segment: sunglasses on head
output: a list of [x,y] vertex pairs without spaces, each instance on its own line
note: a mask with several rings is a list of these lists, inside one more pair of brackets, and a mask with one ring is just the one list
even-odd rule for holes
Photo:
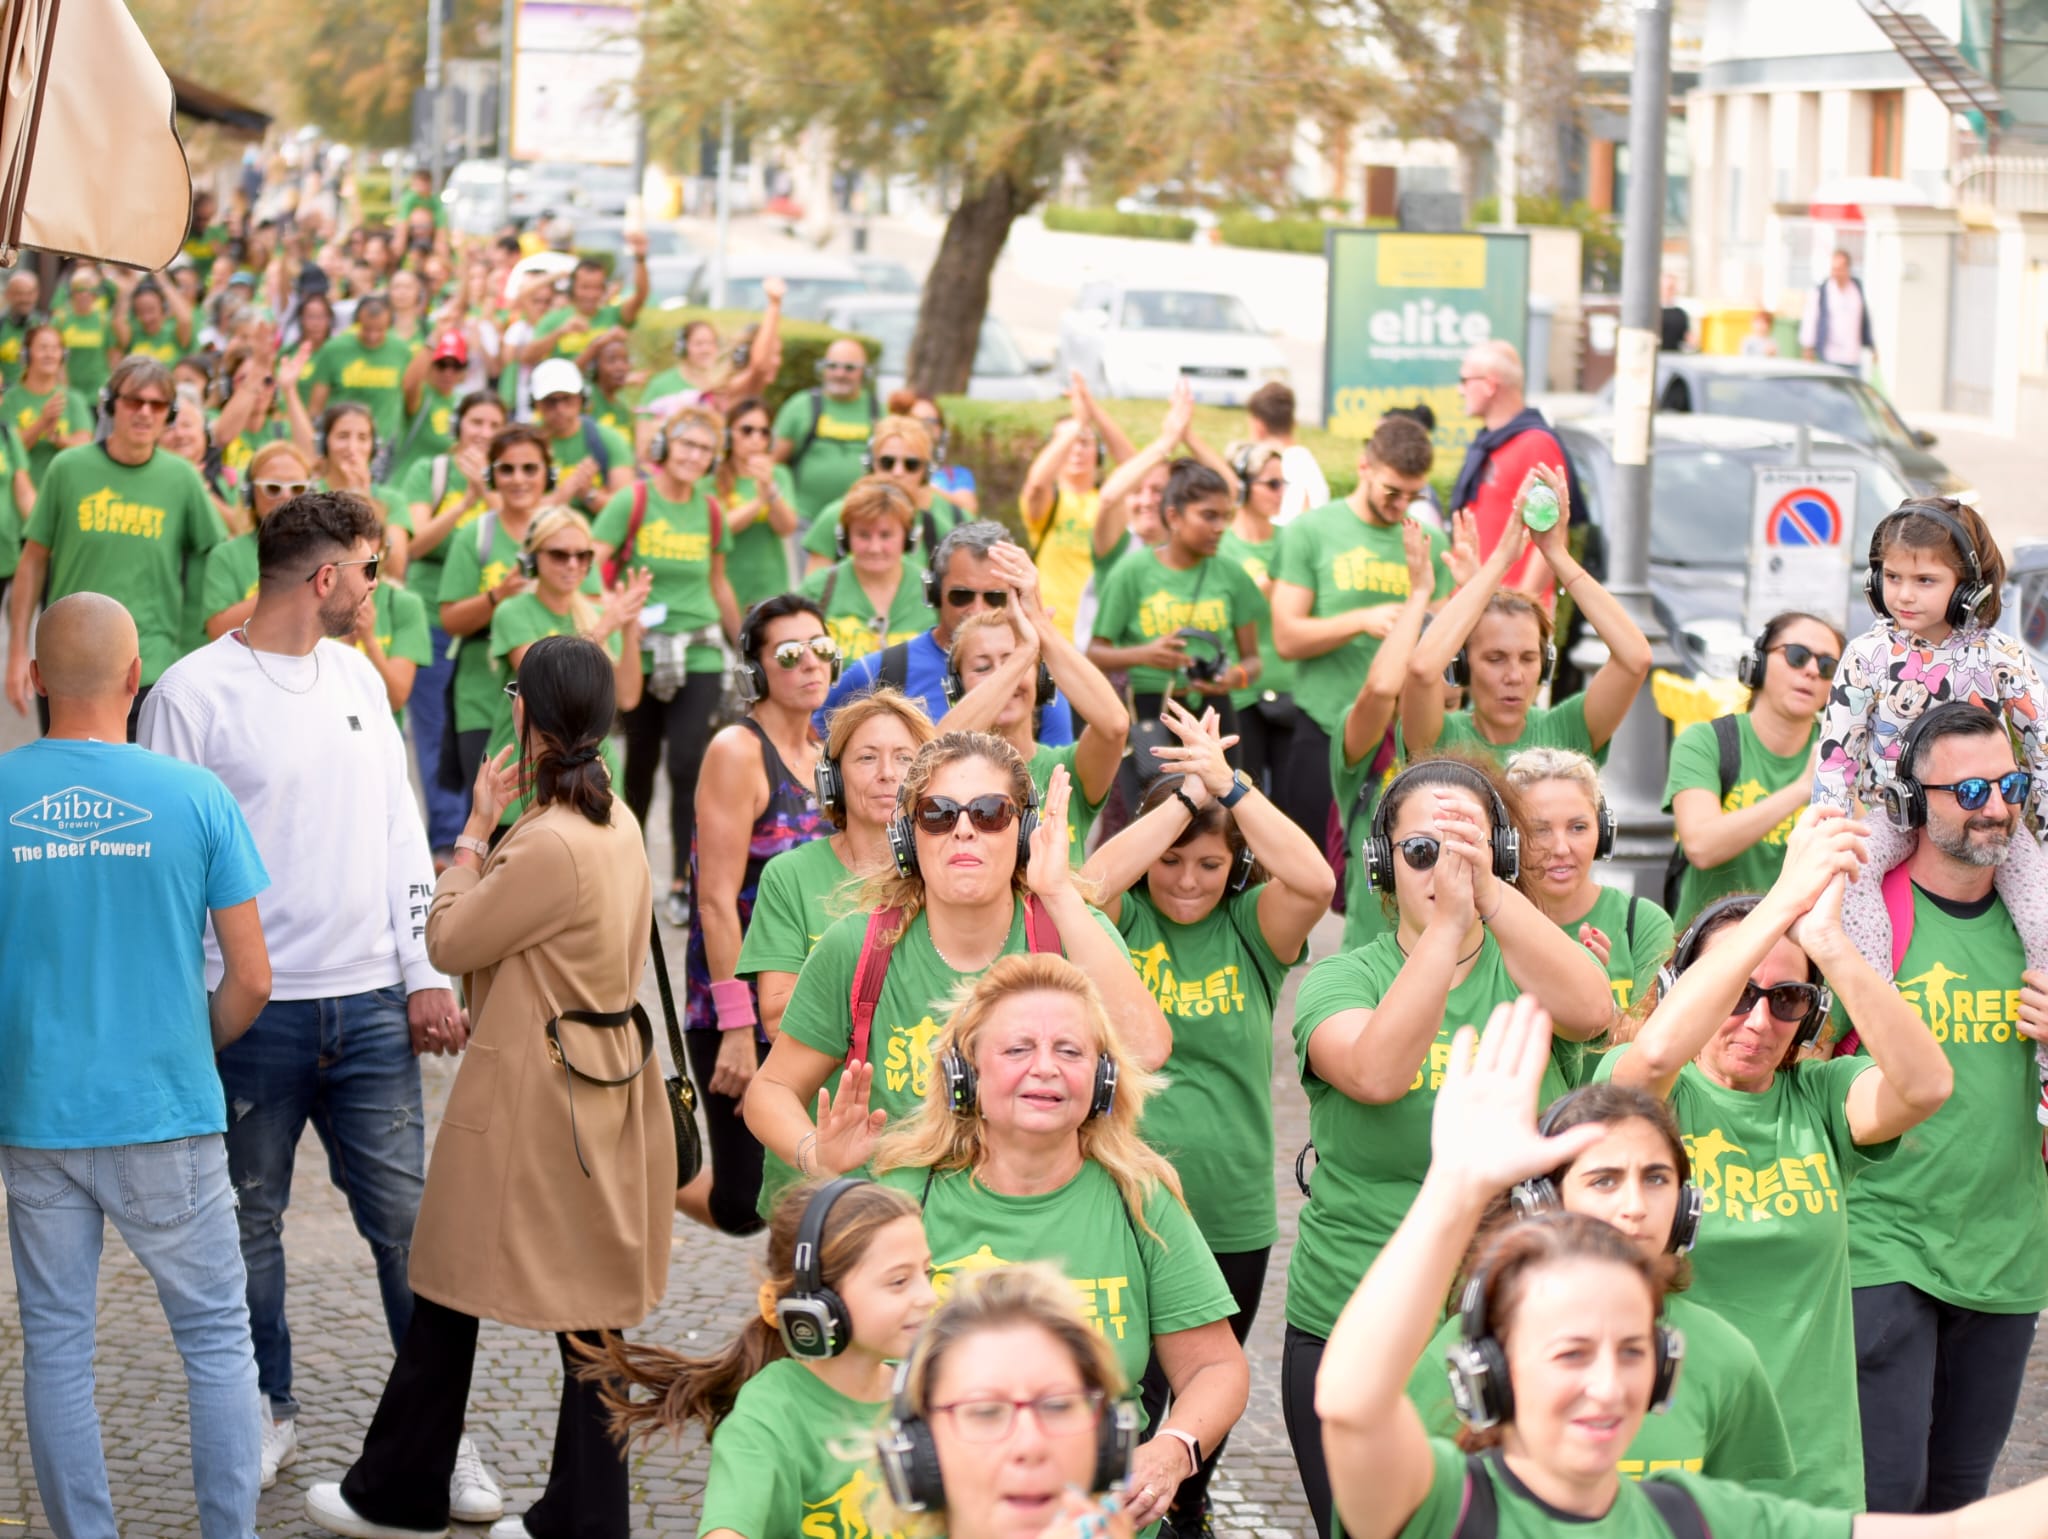
[[263,479],[258,479],[253,482],[254,490],[272,497],[296,497],[304,494],[310,489],[310,481],[287,481]]
[[837,663],[840,658],[840,651],[836,643],[828,636],[821,635],[804,640],[787,640],[777,645],[770,654],[779,667],[786,670],[793,669],[802,662],[806,653],[828,664]]
[[1748,981],[1730,1014],[1747,1015],[1753,1010],[1759,999],[1767,999],[1770,1016],[1781,1022],[1790,1023],[1802,1021],[1821,1005],[1822,987],[1809,982],[1787,982],[1765,987]]
[[1923,784],[1922,789],[1948,791],[1954,796],[1959,807],[1966,811],[1977,811],[1987,804],[1991,787],[1996,786],[2004,803],[2009,806],[2016,806],[2024,802],[2031,788],[2031,773],[2016,769],[1998,778],[1970,777],[1948,784]]
[[1015,803],[1007,796],[992,793],[976,797],[964,803],[945,796],[923,796],[915,804],[913,815],[918,829],[930,835],[944,835],[954,830],[961,815],[965,813],[976,831],[986,834],[999,834],[1011,826],[1019,813]]
[[971,604],[978,598],[990,608],[999,609],[1006,605],[1008,596],[1007,590],[978,590],[966,587],[950,587],[944,590],[944,601],[951,607],[965,607]]
[[1811,664],[1815,665],[1821,680],[1833,679],[1840,661],[1839,655],[1817,652],[1802,644],[1787,643],[1769,649],[1781,652],[1788,666],[1795,670],[1800,670]]
[[1427,872],[1437,864],[1440,857],[1441,840],[1430,836],[1414,836],[1397,842],[1395,847],[1412,871]]
[[893,472],[899,469],[906,473],[915,474],[922,472],[926,464],[925,458],[914,456],[898,456],[885,454],[877,457],[876,462],[877,468],[883,472]]

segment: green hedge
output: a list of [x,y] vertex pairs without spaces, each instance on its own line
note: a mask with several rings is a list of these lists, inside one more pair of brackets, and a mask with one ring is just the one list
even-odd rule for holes
[[1225,214],[1218,225],[1222,243],[1236,247],[1283,250],[1318,255],[1325,251],[1325,233],[1336,228],[1395,228],[1395,221],[1383,218],[1362,221],[1348,220],[1330,221],[1312,217],[1294,216],[1265,217],[1247,212]]
[[[854,334],[873,359],[880,354],[879,341],[820,324],[784,316],[779,327],[782,346],[782,364],[766,395],[771,409],[776,411],[787,398],[820,382],[818,368],[831,342]],[[761,319],[757,312],[665,308],[644,310],[631,334],[634,364],[654,374],[674,364],[676,338],[686,323],[709,318],[728,347],[744,327]]]
[[1197,226],[1192,218],[1164,214],[1128,213],[1113,209],[1098,209],[1051,205],[1043,210],[1042,218],[1045,228],[1055,231],[1183,242],[1193,239]]
[[[1516,199],[1517,224],[1577,229],[1582,235],[1582,282],[1588,290],[1606,292],[1618,284],[1622,242],[1612,215],[1593,209],[1584,200],[1567,204],[1555,196],[1523,196]],[[1479,200],[1474,207],[1474,222],[1481,225],[1498,223],[1499,199],[1490,197]]]

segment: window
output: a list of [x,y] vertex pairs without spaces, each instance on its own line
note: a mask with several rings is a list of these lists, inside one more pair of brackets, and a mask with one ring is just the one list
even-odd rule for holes
[[1870,93],[1870,151],[1869,174],[1876,177],[1897,178],[1902,174],[1903,91],[1891,90]]

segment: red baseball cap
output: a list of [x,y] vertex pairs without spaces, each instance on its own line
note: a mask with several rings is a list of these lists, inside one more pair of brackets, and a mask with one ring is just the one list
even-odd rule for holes
[[465,365],[468,361],[468,351],[466,341],[462,334],[455,330],[446,330],[435,335],[431,357],[435,361],[447,359]]

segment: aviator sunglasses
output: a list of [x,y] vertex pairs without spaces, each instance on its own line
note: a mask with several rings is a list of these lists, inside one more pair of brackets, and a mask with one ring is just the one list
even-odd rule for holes
[[975,830],[984,834],[998,834],[1009,828],[1017,817],[1017,805],[1007,796],[992,793],[973,798],[964,803],[949,797],[929,795],[919,798],[912,812],[918,827],[927,834],[942,835],[954,830],[962,813],[966,814]]

